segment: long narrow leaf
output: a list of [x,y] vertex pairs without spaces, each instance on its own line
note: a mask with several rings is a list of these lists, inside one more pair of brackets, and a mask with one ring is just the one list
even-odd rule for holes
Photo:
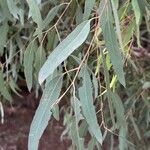
[[11,95],[9,94],[8,90],[5,85],[4,82],[3,74],[1,70],[0,71],[0,93],[3,97],[9,101],[13,100],[12,99]]
[[52,114],[51,110],[53,105],[58,98],[61,90],[62,84],[62,77],[57,77],[49,81],[47,81],[46,86],[44,90],[44,92],[37,110],[36,111],[36,112],[31,125],[30,130],[28,142],[28,150],[37,150],[38,148],[39,140],[41,137],[45,129],[48,124],[48,120],[49,121]]
[[121,84],[125,86],[125,79],[123,69],[123,64],[124,64],[122,55],[119,46],[112,22],[112,13],[110,5],[110,2],[106,0],[102,0],[99,8],[100,12],[99,12],[101,17],[100,18],[100,24],[102,29],[105,42],[107,48],[109,52],[110,58],[119,81],[120,81]]
[[90,31],[90,21],[84,21],[84,22],[77,26],[73,32],[57,46],[54,50],[50,55],[47,60],[42,67],[39,73],[39,83],[41,84],[48,76],[52,74],[55,69],[66,59],[67,59],[68,56],[77,48],[85,41]]
[[33,79],[33,65],[34,57],[34,53],[37,48],[36,44],[34,43],[36,42],[31,42],[26,49],[26,50],[24,54],[24,71],[27,84],[28,90],[30,91],[32,87]]
[[86,66],[85,65],[81,71],[81,76],[83,80],[83,84],[81,88],[79,90],[79,97],[81,102],[81,106],[83,111],[83,113],[89,126],[90,131],[91,131],[99,143],[102,144],[102,134],[99,126],[97,121],[95,108],[93,104],[93,100],[92,91],[93,91],[92,87],[92,83]]

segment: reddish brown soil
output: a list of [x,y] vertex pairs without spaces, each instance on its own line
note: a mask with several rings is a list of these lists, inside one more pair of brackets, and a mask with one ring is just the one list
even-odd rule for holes
[[[5,120],[4,124],[1,124],[0,122],[0,150],[27,150],[27,142],[28,138],[29,130],[30,125],[35,112],[33,108],[28,107],[28,105],[21,105],[17,104],[20,103],[20,104],[25,102],[25,99],[29,97],[24,97],[24,99],[22,100],[20,99],[18,100],[23,102],[17,102],[13,108],[9,106],[5,106]],[[67,148],[68,142],[64,141],[61,141],[60,138],[62,132],[64,128],[61,122],[58,122],[54,120],[52,120],[46,130],[40,142],[39,150],[67,150]]]

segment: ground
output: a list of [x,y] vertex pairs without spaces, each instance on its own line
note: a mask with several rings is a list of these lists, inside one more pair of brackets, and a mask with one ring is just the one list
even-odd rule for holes
[[[27,150],[27,143],[30,125],[33,118],[34,114],[36,108],[28,104],[32,104],[28,102],[27,102],[29,98],[33,97],[31,96],[26,96],[29,94],[25,93],[22,99],[16,96],[14,98],[13,107],[9,105],[5,106],[4,107],[5,113],[4,124],[0,124],[0,150]],[[62,141],[60,140],[61,134],[64,128],[61,121],[57,121],[53,119],[49,124],[40,142],[39,150],[66,150],[67,148],[68,143],[66,141],[68,140],[64,140]]]

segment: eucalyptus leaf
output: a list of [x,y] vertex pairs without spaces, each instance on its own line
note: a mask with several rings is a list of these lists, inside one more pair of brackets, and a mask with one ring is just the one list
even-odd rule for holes
[[12,99],[12,98],[8,90],[5,85],[3,74],[2,70],[0,70],[0,93],[3,97],[9,101],[13,100]]
[[27,84],[28,90],[30,91],[32,87],[33,81],[33,70],[34,58],[34,54],[37,49],[37,46],[35,41],[31,41],[33,42],[29,43],[29,45],[28,45],[24,54],[24,71]]
[[92,88],[92,84],[88,70],[86,66],[84,66],[81,71],[80,73],[83,80],[82,87],[79,88],[79,97],[81,102],[81,106],[83,111],[83,113],[89,126],[90,130],[99,143],[102,144],[102,134],[99,126],[97,121],[95,108],[93,104],[93,98],[92,93],[93,89]]
[[55,69],[66,59],[67,59],[69,55],[85,41],[90,31],[90,21],[84,21],[84,22],[77,26],[72,33],[69,34],[66,39],[63,40],[53,51],[49,56],[48,58],[42,67],[39,73],[39,83],[41,84],[48,76],[52,74]]
[[38,147],[39,141],[45,129],[48,124],[48,122],[50,119],[52,114],[51,109],[52,109],[54,104],[58,98],[59,97],[62,85],[62,77],[59,76],[52,79],[46,81],[46,85],[39,105],[36,111],[33,119],[31,125],[29,134],[28,145],[28,150],[38,150]]
[[125,79],[124,75],[123,66],[124,63],[122,54],[119,46],[112,22],[112,12],[110,4],[110,2],[105,0],[102,0],[99,7],[100,22],[100,26],[101,26],[105,42],[107,48],[109,53],[112,64],[118,79],[123,86],[125,86]]
[[95,0],[85,0],[85,5],[83,17],[83,20],[85,20],[89,19],[89,17],[94,6],[95,2]]

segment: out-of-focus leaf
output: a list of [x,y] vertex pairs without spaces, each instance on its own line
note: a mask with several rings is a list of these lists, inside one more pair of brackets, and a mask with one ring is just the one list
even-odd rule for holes
[[56,6],[50,10],[43,22],[43,26],[44,28],[48,26],[57,14],[59,10],[59,8],[63,5],[59,5],[57,6]]
[[93,104],[93,98],[92,94],[93,92],[92,85],[89,73],[88,74],[88,70],[86,66],[84,66],[81,71],[80,73],[83,80],[83,81],[82,85],[83,84],[81,88],[79,88],[79,97],[81,102],[81,106],[83,111],[83,113],[89,126],[89,128],[92,133],[99,143],[102,144],[102,134],[99,126],[97,120],[95,108]]
[[31,16],[34,22],[38,24],[38,27],[42,27],[42,19],[39,7],[38,8],[38,4],[37,1],[33,0],[28,0],[27,3],[28,1],[29,9],[29,18]]
[[59,111],[59,107],[57,103],[52,109],[53,116],[58,122],[60,118],[59,117],[60,112]]
[[[45,19],[43,20],[42,25],[40,28],[41,31],[45,29],[51,22],[57,14],[59,10],[59,8],[63,5],[60,5],[56,6],[49,11]],[[38,27],[34,33],[34,36],[37,36],[35,35],[39,34],[39,29]]]
[[140,31],[139,27],[142,15],[141,12],[139,5],[137,0],[132,0],[132,6],[134,11],[136,24],[136,33],[138,46],[140,46],[141,45],[140,40]]
[[132,5],[135,15],[136,20],[136,24],[139,25],[140,23],[141,15],[141,11],[137,0],[132,0]]
[[28,150],[38,150],[38,147],[39,141],[45,129],[48,124],[48,120],[49,121],[52,114],[51,109],[52,109],[54,104],[58,98],[59,97],[62,85],[62,75],[60,78],[60,76],[58,77],[53,78],[55,79],[51,79],[46,81],[46,85],[39,105],[34,116],[30,129],[29,137],[28,142]]
[[[122,52],[124,51],[122,39],[122,36],[120,26],[119,18],[116,5],[114,1],[115,0],[111,0],[113,14],[114,14],[115,23],[116,27],[116,31],[118,38],[118,39]],[[116,3],[117,3],[117,2],[116,1]]]
[[28,90],[30,91],[32,87],[33,81],[33,66],[34,58],[34,54],[37,49],[37,46],[35,41],[32,41],[28,46],[26,49],[25,53],[24,54],[24,71],[27,84]]
[[22,9],[18,7],[17,6],[14,1],[15,0],[7,0],[8,7],[10,12],[13,16],[14,18],[19,19],[20,19],[20,20],[23,26],[24,22],[24,13],[23,9]]
[[118,95],[118,94],[111,92],[111,97],[113,104],[114,107],[116,112],[117,121],[117,125],[124,127],[126,126],[125,119],[124,111],[124,107],[122,102],[119,96]]
[[126,150],[127,146],[128,148],[127,143],[127,139],[126,141],[127,135],[127,131],[126,127],[121,127],[119,131],[119,150]]
[[74,121],[72,121],[71,126],[70,132],[71,134],[72,140],[75,144],[77,146],[77,150],[83,150],[84,148],[84,142],[83,138],[80,138],[77,130],[79,129],[76,127],[76,122]]
[[88,150],[93,150],[95,146],[96,142],[95,138],[92,138],[88,144]]
[[[20,92],[20,90],[15,81],[11,78],[10,79],[9,84],[12,91],[19,96],[22,97],[18,92],[19,90]],[[17,90],[18,90],[18,91],[17,92]]]
[[116,73],[118,79],[123,86],[125,86],[125,80],[123,68],[123,64],[124,64],[122,55],[117,39],[112,22],[112,13],[110,5],[110,2],[105,0],[102,0],[100,4],[99,11],[100,19],[100,23],[102,30],[106,46],[108,50],[113,67]]
[[7,35],[9,27],[8,26],[7,22],[4,22],[4,24],[0,26],[0,34],[1,32],[0,40],[0,55],[4,54],[3,53],[4,47],[6,45]]
[[142,0],[137,0],[138,2],[138,6],[139,4],[140,10],[143,12],[141,13],[145,13],[146,12],[146,8],[148,8],[150,11],[150,3],[147,2],[147,0],[144,0],[140,1]]
[[137,125],[136,124],[132,113],[131,111],[130,118],[130,119],[133,125],[135,131],[139,140],[141,140],[141,137],[140,132]]
[[80,125],[79,128],[79,133],[80,137],[83,137],[87,134],[88,130],[88,125],[86,121],[84,120],[83,120]]
[[78,5],[76,12],[76,23],[79,24],[82,22],[83,16],[82,9],[80,5]]
[[4,81],[3,73],[0,69],[0,93],[6,100],[11,101],[12,99],[11,95],[9,93],[8,88],[6,88]]
[[39,39],[43,38],[42,37],[42,30],[43,22],[39,7],[38,8],[38,4],[37,1],[33,0],[28,0],[27,3],[28,1],[29,9],[29,18],[31,16],[33,20],[37,25],[39,27],[37,27],[35,32],[38,34]]
[[39,71],[42,66],[44,63],[46,59],[46,54],[44,49],[41,44],[39,47],[35,52],[35,70],[37,74],[37,77],[39,72]]
[[86,0],[85,3],[84,13],[83,16],[83,20],[85,20],[89,19],[89,17],[94,6],[95,2],[95,0]]
[[48,58],[42,67],[39,73],[39,83],[41,84],[49,75],[53,73],[53,72],[68,56],[77,48],[85,41],[90,31],[90,21],[84,21],[84,22],[77,26],[72,33],[69,34],[67,38],[62,41],[53,51]]
[[7,18],[11,20],[12,18],[12,17],[9,10],[7,3],[7,1],[5,0],[1,0],[0,3],[1,8],[0,6],[1,10],[0,21],[3,21]]
[[149,89],[150,87],[150,82],[148,81],[147,81],[143,84],[142,88],[145,89]]

